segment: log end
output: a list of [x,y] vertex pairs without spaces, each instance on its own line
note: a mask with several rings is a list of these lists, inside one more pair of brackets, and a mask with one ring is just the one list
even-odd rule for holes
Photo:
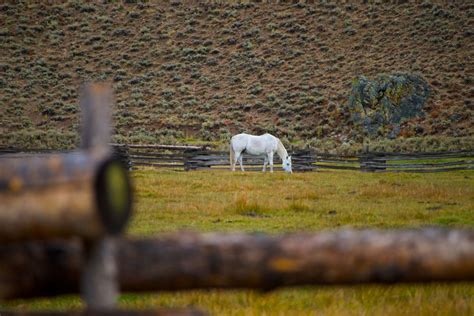
[[118,234],[123,231],[132,213],[132,195],[131,184],[126,167],[121,162],[111,157],[103,162],[98,171],[95,182],[96,199],[100,218],[106,232],[112,234]]

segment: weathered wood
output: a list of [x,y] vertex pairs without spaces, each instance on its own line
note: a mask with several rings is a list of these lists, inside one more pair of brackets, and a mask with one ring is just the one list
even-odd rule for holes
[[[326,159],[323,158],[319,159],[315,159],[315,162],[327,163],[342,164],[358,164],[359,162],[359,160],[353,159],[355,160],[339,159]],[[312,162],[312,160],[308,159],[307,162]]]
[[0,153],[5,154],[19,154],[17,155],[36,153],[64,153],[64,151],[60,151],[56,149],[33,148],[24,148],[8,147],[6,148],[0,148]]
[[373,172],[377,172],[384,173],[382,172],[403,173],[429,173],[444,172],[461,171],[470,170],[474,170],[474,166],[468,166],[464,167],[460,167],[442,168],[420,169],[396,169],[380,170],[376,170]]
[[110,107],[113,97],[110,85],[97,83],[85,85],[82,91],[81,103],[82,111],[82,150],[77,152],[21,155],[7,154],[0,157],[0,242],[13,241],[40,238],[53,238],[79,236],[89,239],[96,238],[106,233],[116,233],[122,230],[130,214],[131,204],[131,193],[129,180],[126,170],[114,156],[108,145],[110,137]]
[[389,163],[382,163],[377,161],[371,162],[366,162],[365,164],[369,166],[375,167],[392,168],[419,168],[417,169],[424,168],[435,168],[451,166],[456,166],[473,165],[474,167],[474,161],[470,160],[463,160],[459,161],[446,162],[434,163],[415,163],[411,164]]
[[13,158],[1,158],[0,171],[0,242],[38,238],[52,238],[65,237],[77,235],[86,238],[95,238],[107,232],[118,232],[122,230],[129,217],[131,210],[131,192],[129,180],[126,171],[118,161],[109,157],[107,151],[97,150],[95,151],[81,151],[64,154],[49,154],[29,156],[21,159]]
[[310,151],[310,154],[315,156],[317,157],[334,158],[351,159],[359,156],[351,155],[338,154],[332,153],[316,152]]
[[110,85],[105,83],[93,83],[91,84],[85,84],[82,89],[81,96],[82,121],[81,134],[81,148],[86,149],[101,147],[104,148],[109,148],[108,144],[110,140],[111,128],[110,119],[111,121],[111,106],[113,102],[113,94]]
[[23,154],[20,159],[17,155],[4,154],[0,160],[0,191],[4,192],[7,191],[16,192],[33,187],[45,186],[50,184],[71,182],[75,180],[79,181],[91,178],[99,167],[102,162],[108,155],[106,151],[101,150],[97,151],[77,151],[68,153],[56,154]]
[[166,163],[162,163],[140,162],[136,162],[135,161],[134,166],[146,166],[160,168],[183,168],[185,164],[181,163],[173,164]]
[[127,147],[112,147],[112,153],[113,157],[120,161],[129,171],[131,169],[133,165],[131,160],[129,152]]
[[341,166],[333,165],[315,164],[316,168],[327,169],[347,170],[361,170],[361,168],[352,166]]
[[6,311],[0,311],[0,315],[5,316],[63,316],[67,315],[74,316],[203,316],[208,314],[197,309],[193,309],[189,308],[188,309],[172,308],[167,309],[162,307],[161,309],[136,311],[132,310],[107,309],[99,310],[95,310],[72,311],[62,312],[56,311],[32,312],[24,311],[20,312]]
[[[430,229],[419,230],[386,231],[374,230],[346,230],[308,234],[291,234],[280,236],[268,236],[260,234],[205,234],[183,233],[169,235],[154,239],[132,240],[121,240],[118,244],[118,259],[119,281],[122,291],[166,291],[213,288],[247,288],[267,290],[284,286],[373,283],[474,281],[474,230]],[[0,245],[0,298],[11,298],[53,295],[63,293],[73,293],[78,291],[80,268],[84,261],[84,249],[78,241],[55,241]]]
[[140,148],[159,149],[180,150],[202,150],[206,148],[208,147],[205,145],[200,146],[184,145],[166,145],[148,144],[150,145],[142,144],[125,144],[127,145],[122,144],[112,143],[109,145],[114,146],[126,146],[130,148]]
[[474,157],[474,153],[453,153],[447,152],[445,153],[440,153],[436,155],[426,155],[422,154],[414,153],[410,155],[406,154],[405,155],[397,154],[393,153],[392,155],[380,155],[377,153],[372,153],[372,160],[376,161],[383,160],[391,161],[406,160],[432,160],[439,159],[462,158],[470,158]]
[[[406,172],[429,172],[452,171],[448,168],[434,169],[438,167],[460,166],[464,164],[467,168],[458,170],[469,170],[473,165],[472,159],[464,159],[474,156],[472,151],[429,152],[423,153],[395,153],[369,152],[359,155],[342,155],[317,152],[311,149],[293,152],[293,171],[307,171],[321,168],[330,169],[341,169],[380,172],[386,170],[395,172],[400,168],[406,168]],[[132,162],[142,166],[146,165],[164,168],[177,168],[172,162],[181,163],[184,170],[213,169],[228,165],[228,152],[202,149],[208,147],[172,145],[138,145],[112,144],[117,148],[127,148],[126,162],[131,169]],[[263,165],[263,157],[255,157],[244,155],[244,165]],[[443,162],[423,163],[417,163],[416,160],[437,159],[448,159],[463,158],[463,160]],[[397,161],[408,161],[414,163],[397,163]],[[14,154],[22,157],[26,154]],[[128,150],[129,146],[136,149]],[[387,161],[395,163],[387,163]]]
[[184,158],[170,157],[147,157],[131,156],[132,160],[133,158],[135,162],[157,162],[155,163],[163,162],[167,163],[172,162],[177,162],[182,163],[186,160]]
[[119,292],[117,276],[117,267],[116,256],[117,248],[116,239],[111,236],[106,236],[100,239],[85,243],[85,254],[86,258],[84,267],[83,267],[80,281],[81,293],[83,299],[86,303],[88,308],[97,310],[114,308]]
[[149,153],[143,152],[145,153],[139,153],[131,152],[130,155],[131,158],[140,159],[185,159],[184,155],[177,153],[179,154],[173,154],[153,153]]
[[411,157],[415,156],[419,157],[434,156],[440,157],[445,156],[449,156],[453,155],[458,156],[474,156],[474,151],[470,150],[456,150],[454,151],[449,151],[427,152],[417,152],[413,153],[395,152],[370,152],[370,154],[378,156],[382,156],[407,157]]

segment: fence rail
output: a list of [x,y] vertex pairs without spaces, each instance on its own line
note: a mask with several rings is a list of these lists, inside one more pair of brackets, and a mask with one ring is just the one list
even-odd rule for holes
[[[300,172],[319,170],[357,170],[365,172],[440,172],[464,170],[474,170],[474,151],[419,152],[415,153],[381,152],[368,152],[358,155],[342,155],[318,152],[314,150],[300,150],[292,153],[293,165],[293,171]],[[147,166],[158,168],[170,168],[184,170],[201,170],[205,169],[222,170],[229,170],[229,152],[212,150],[208,145],[193,146],[183,145],[152,145],[130,144],[112,144],[116,157],[122,160],[131,169]],[[34,153],[49,153],[58,151],[43,149],[0,148],[0,157],[20,157]],[[246,170],[253,171],[261,170],[264,158],[245,155],[243,161]],[[275,163],[281,163],[280,159],[276,156]]]
[[[426,228],[411,230],[358,230],[346,229],[313,233],[294,233],[274,236],[262,234],[228,233],[209,233],[205,234],[182,232],[144,239],[121,238],[117,243],[118,282],[122,290],[128,292],[173,291],[196,289],[223,289],[240,288],[269,290],[282,287],[312,285],[339,285],[373,283],[455,282],[474,281],[474,231],[467,229],[446,229]],[[82,244],[74,240],[56,240],[18,244],[0,244],[0,279],[5,281],[0,284],[0,299],[23,298],[73,293],[79,292],[80,273],[86,252]]]

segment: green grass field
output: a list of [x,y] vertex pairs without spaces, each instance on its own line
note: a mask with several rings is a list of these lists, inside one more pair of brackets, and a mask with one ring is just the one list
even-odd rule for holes
[[[151,236],[159,233],[183,230],[208,231],[240,231],[277,233],[291,231],[310,231],[348,227],[375,227],[382,228],[436,225],[463,227],[474,227],[474,171],[428,174],[382,174],[326,171],[288,175],[280,172],[263,174],[256,172],[201,171],[189,172],[166,170],[143,169],[133,172],[136,197],[135,214],[129,229],[129,234],[135,236]],[[249,291],[195,291],[176,293],[161,293],[141,295],[124,294],[120,299],[120,305],[126,308],[178,307],[195,306],[216,315],[421,315],[474,315],[474,284],[459,284],[398,285],[390,286],[312,287],[283,289],[268,293]],[[52,299],[0,303],[0,307],[32,310],[81,308],[82,304],[76,295]]]

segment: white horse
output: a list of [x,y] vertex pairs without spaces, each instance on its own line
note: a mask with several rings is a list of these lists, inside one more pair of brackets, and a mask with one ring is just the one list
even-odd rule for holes
[[244,152],[251,155],[265,155],[263,170],[265,173],[267,164],[270,163],[270,171],[273,172],[273,157],[276,152],[279,155],[282,161],[283,169],[287,172],[292,173],[292,167],[291,156],[288,155],[287,151],[280,140],[276,137],[268,133],[258,136],[242,133],[232,137],[230,143],[230,162],[232,171],[235,171],[235,166],[238,160],[242,171],[243,171],[242,156]]

